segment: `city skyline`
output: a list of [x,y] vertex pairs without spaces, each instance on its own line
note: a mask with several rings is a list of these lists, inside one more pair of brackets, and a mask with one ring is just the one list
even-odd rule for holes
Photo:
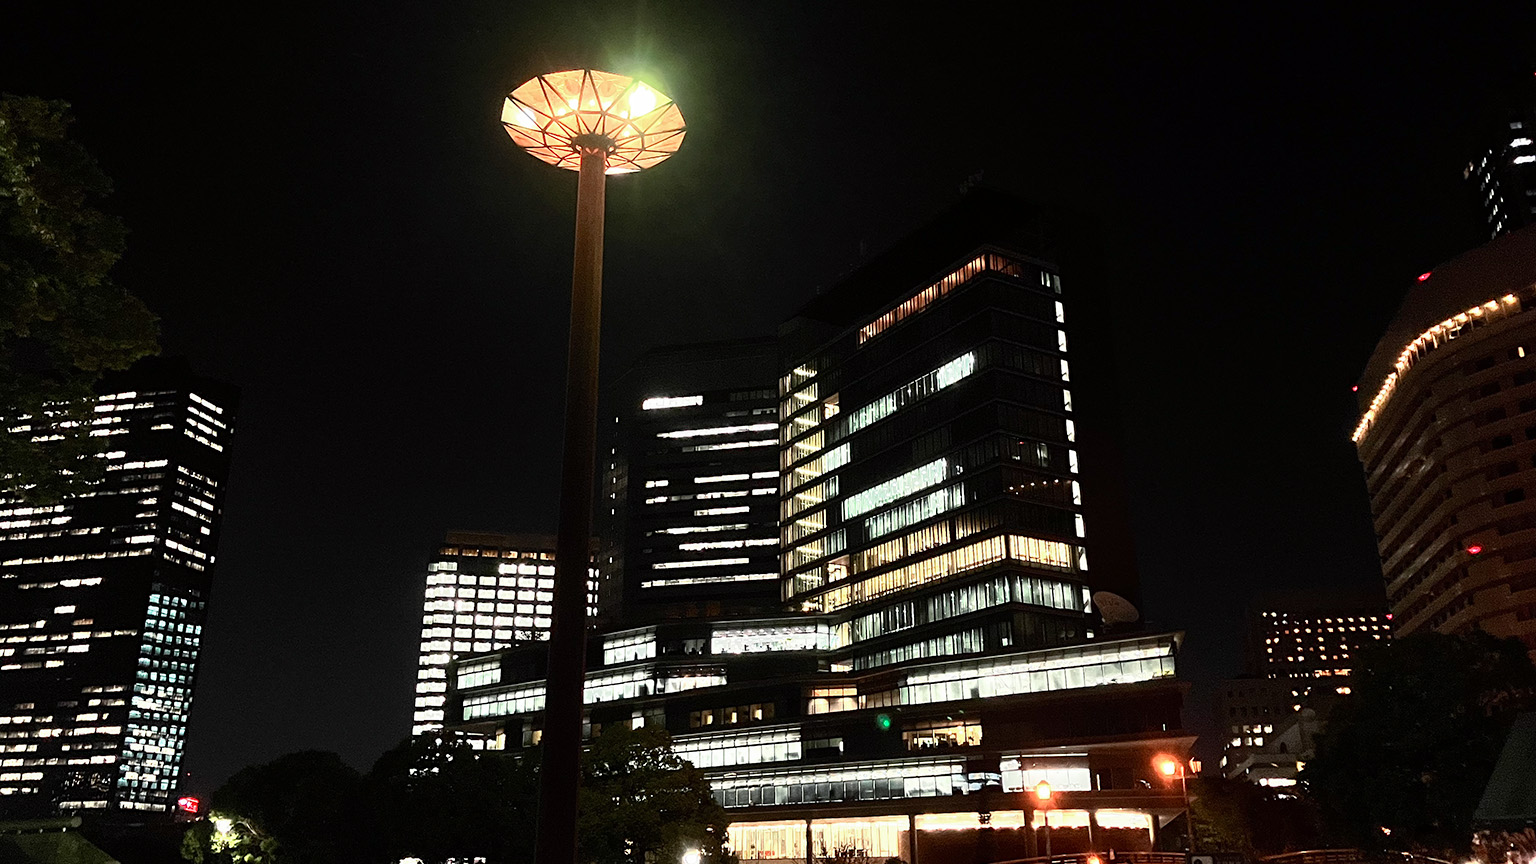
[[[690,112],[690,140],[666,166],[612,183],[606,376],[652,345],[761,334],[852,265],[945,206],[969,177],[1094,212],[1125,291],[1104,309],[1117,333],[1120,408],[1147,618],[1191,633],[1185,668],[1207,683],[1241,662],[1239,617],[1251,580],[1306,585],[1380,578],[1364,490],[1348,435],[1356,419],[1349,387],[1412,278],[1477,244],[1486,231],[1460,172],[1472,148],[1475,94],[1522,70],[1521,22],[1411,17],[1387,46],[1365,12],[1256,9],[1220,17],[1148,9],[1018,12],[984,26],[960,16],[870,26],[853,13],[790,6],[783,15],[692,8],[650,18],[583,7],[575,16],[473,3],[435,16],[400,3],[366,15],[338,7],[260,20],[140,20],[125,11],[79,26],[59,10],[29,9],[3,38],[0,87],[74,102],[79,135],[118,183],[113,202],[134,232],[118,278],[164,318],[166,348],[245,388],[241,447],[231,478],[229,519],[188,757],[193,789],[210,790],[235,768],[304,747],[331,748],[364,765],[408,729],[424,566],[445,527],[547,532],[552,526],[561,356],[569,183],[507,147],[494,108],[509,87],[582,47],[575,21],[594,25],[617,60],[662,71],[664,89]],[[889,120],[930,104],[978,117],[1001,96],[1011,106],[989,135],[890,142]],[[232,92],[263,119],[237,134],[212,135]],[[985,83],[953,96],[933,70],[975,68]],[[824,94],[845,88],[865,94],[849,109]],[[338,694],[322,666],[349,674],[348,694]],[[832,113],[843,111],[846,135],[822,132]]]

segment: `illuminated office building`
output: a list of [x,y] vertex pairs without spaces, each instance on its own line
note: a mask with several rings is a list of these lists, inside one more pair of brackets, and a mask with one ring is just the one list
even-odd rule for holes
[[[1153,849],[1156,834],[1182,811],[1180,792],[1155,776],[1154,755],[1186,756],[1193,740],[1179,725],[1185,686],[1175,676],[1180,635],[1105,628],[1092,599],[1108,590],[1129,610],[1137,596],[1101,394],[1093,346],[1103,344],[1070,311],[1091,309],[1088,258],[1076,255],[1058,221],[1016,200],[977,190],[961,204],[827,291],[781,329],[779,381],[764,428],[730,434],[761,436],[782,477],[774,501],[778,509],[778,609],[772,614],[675,617],[607,631],[590,646],[585,701],[589,736],[613,725],[655,725],[671,733],[674,749],[706,772],[717,800],[731,812],[731,848],[744,859],[804,860],[846,853],[869,859],[999,861],[1036,855],[1047,818],[1054,852]],[[536,651],[513,649],[459,659],[449,671],[448,724],[515,750],[542,737],[543,659]],[[1044,779],[1056,790],[1048,805],[1024,794]],[[653,578],[626,557],[624,571]],[[643,476],[629,469],[630,495]]]
[[[1136,576],[1119,550],[1129,530],[1108,510],[1104,526],[1088,508],[1098,493],[1110,498],[1119,478],[1084,476],[1090,460],[1111,457],[1106,447],[1085,452],[1085,432],[1103,419],[1083,420],[1083,379],[1090,364],[1078,362],[1075,308],[1093,308],[1059,271],[1061,243],[1050,221],[1011,200],[977,192],[961,206],[810,304],[782,329],[788,362],[780,383],[782,598],[790,609],[834,615],[847,661],[858,671],[926,659],[1079,643],[1097,636],[1092,589],[1136,597]],[[1107,538],[1102,561],[1096,540]]]
[[[238,393],[232,387],[194,375],[184,362],[153,360],[106,378],[95,406],[91,433],[106,438],[105,476],[88,490],[53,506],[29,507],[9,493],[0,506],[0,739],[0,814],[36,814],[59,810],[167,812],[175,803],[211,578],[215,562]],[[52,431],[49,420],[22,417],[8,420],[8,433],[45,441]]]
[[1269,595],[1259,600],[1249,612],[1247,676],[1222,682],[1216,703],[1218,725],[1225,728],[1220,765],[1225,776],[1267,786],[1294,786],[1299,770],[1314,752],[1315,743],[1336,703],[1352,693],[1349,679],[1361,653],[1391,639],[1391,620],[1379,591],[1316,591]]
[[616,410],[600,515],[610,542],[603,565],[605,611],[629,624],[652,623],[671,618],[771,613],[779,608],[777,409],[776,390],[777,342],[769,338],[669,347],[649,352],[613,387]]
[[[443,727],[448,664],[459,655],[494,651],[520,644],[548,641],[554,576],[554,537],[455,531],[449,533],[427,567],[412,735]],[[596,576],[589,585],[589,613],[596,614]]]
[[1249,646],[1248,671],[1257,677],[1307,680],[1349,676],[1361,652],[1391,639],[1391,617],[1385,610],[1385,601],[1379,591],[1341,592],[1316,591],[1271,595],[1260,600],[1250,612],[1248,630]]
[[1425,630],[1456,633],[1479,627],[1496,636],[1516,636],[1536,651],[1536,320],[1526,314],[1536,300],[1536,225],[1502,236],[1421,276],[1375,349],[1358,386],[1361,415],[1352,437],[1365,470],[1393,627],[1398,636]]

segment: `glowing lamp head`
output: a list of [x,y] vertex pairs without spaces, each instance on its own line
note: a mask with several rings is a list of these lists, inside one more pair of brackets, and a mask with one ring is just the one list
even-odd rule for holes
[[1053,789],[1047,781],[1042,780],[1035,786],[1034,791],[1037,800],[1046,802],[1050,801],[1053,795]]
[[881,713],[876,718],[875,723],[877,728],[881,731],[888,731],[892,726],[892,719],[889,714]]
[[217,818],[212,821],[216,832],[221,835],[227,835],[233,826],[233,820],[226,818]]
[[582,149],[597,148],[606,152],[607,174],[628,173],[646,169],[670,157],[680,146],[686,130],[682,115],[673,101],[648,85],[630,77],[593,70],[571,70],[540,75],[515,89],[505,99],[500,120],[512,140],[537,158],[561,168],[579,171]]
[[1417,282],[1424,282],[1428,280],[1431,276],[1433,272],[1424,272],[1417,277]]
[[1483,550],[1483,546],[1476,544],[1466,546],[1466,550],[1469,555],[1479,555]]
[[701,858],[701,854],[699,850],[695,849],[691,849],[684,852],[681,857],[681,864],[700,864]]
[[1171,777],[1175,776],[1178,770],[1178,763],[1170,757],[1161,757],[1155,761],[1156,770],[1165,777]]

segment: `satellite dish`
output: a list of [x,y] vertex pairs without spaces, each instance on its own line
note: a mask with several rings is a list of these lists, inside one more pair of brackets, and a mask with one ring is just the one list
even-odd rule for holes
[[1126,624],[1138,621],[1140,614],[1136,607],[1129,601],[1120,595],[1107,591],[1097,591],[1092,594],[1092,603],[1099,610],[1105,625]]

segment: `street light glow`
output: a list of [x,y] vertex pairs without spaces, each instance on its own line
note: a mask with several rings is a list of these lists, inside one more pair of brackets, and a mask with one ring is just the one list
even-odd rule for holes
[[543,161],[568,170],[579,170],[582,145],[603,147],[607,152],[606,174],[630,173],[654,166],[679,149],[686,130],[682,115],[673,101],[650,86],[627,76],[594,70],[569,70],[540,75],[518,87],[506,97],[500,120],[513,142]]
[[681,864],[700,864],[701,858],[701,852],[697,849],[691,849],[684,852],[681,857]]
[[1167,757],[1163,757],[1157,761],[1157,768],[1160,773],[1167,777],[1175,776],[1178,769],[1178,763],[1174,760]]
[[230,831],[233,825],[233,820],[226,818],[213,819],[213,825],[217,833],[221,835],[227,835]]
[[1035,787],[1035,795],[1038,800],[1047,802],[1051,800],[1053,793],[1052,787],[1047,781],[1042,780]]

